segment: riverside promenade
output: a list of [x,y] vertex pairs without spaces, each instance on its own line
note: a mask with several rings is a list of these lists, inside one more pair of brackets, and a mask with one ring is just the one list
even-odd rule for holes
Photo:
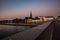
[[51,22],[47,22],[41,25],[39,25],[36,27],[34,27],[30,29],[20,32],[15,34],[2,39],[0,40],[60,40],[60,36],[59,38],[60,34],[60,21],[55,21]]
[[[37,38],[39,38],[39,37],[41,35],[41,36],[47,36],[45,38],[47,38],[45,39],[46,40],[46,39],[52,39],[51,35],[52,35],[52,28],[49,25],[51,24],[51,22],[48,22],[41,25],[38,25],[37,27],[33,27],[34,28],[29,29],[22,32],[20,32],[15,34],[7,37],[1,40],[37,40]],[[42,37],[42,39],[41,40],[44,39],[44,37]],[[48,29],[46,30],[46,29]],[[42,35],[42,34],[44,34]],[[44,32],[44,33],[43,33]]]

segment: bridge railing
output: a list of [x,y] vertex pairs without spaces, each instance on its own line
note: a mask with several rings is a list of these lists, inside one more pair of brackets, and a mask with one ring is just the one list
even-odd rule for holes
[[[16,33],[16,34],[7,37],[1,40],[51,40],[52,39],[52,31],[53,31],[53,28],[52,27],[54,26],[51,24],[51,22],[48,22],[41,25],[38,25],[37,27],[33,27],[33,28],[29,29],[19,33]],[[51,25],[52,25],[52,26]]]

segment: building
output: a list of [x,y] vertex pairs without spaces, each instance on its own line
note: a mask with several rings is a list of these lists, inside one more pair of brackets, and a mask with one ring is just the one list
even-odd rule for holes
[[41,23],[42,22],[44,21],[43,16],[39,16],[38,19],[39,17]]
[[30,23],[28,24],[35,23],[36,24],[42,22],[43,20],[41,16],[41,18],[37,16],[38,17],[33,18],[32,15],[32,11],[30,11],[30,17],[25,17],[25,23]]
[[25,23],[33,23],[31,22],[32,20],[32,11],[30,11],[30,17],[25,17]]
[[33,23],[37,24],[43,22],[50,21],[54,20],[54,17],[52,16],[38,16],[34,18],[32,16],[32,11],[30,11],[30,17],[25,17],[25,23],[29,23],[29,24]]
[[58,21],[60,21],[60,14],[57,18]]
[[53,21],[54,19],[54,17],[52,16],[45,16],[43,17],[44,21]]
[[54,20],[54,17],[52,16],[38,16],[38,17],[41,23],[42,22],[50,21]]

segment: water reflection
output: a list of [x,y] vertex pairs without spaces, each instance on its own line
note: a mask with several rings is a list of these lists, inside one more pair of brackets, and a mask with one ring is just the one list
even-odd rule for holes
[[4,25],[0,25],[0,39],[12,34],[18,32],[25,30],[31,28],[27,26],[28,27],[22,26],[12,26]]

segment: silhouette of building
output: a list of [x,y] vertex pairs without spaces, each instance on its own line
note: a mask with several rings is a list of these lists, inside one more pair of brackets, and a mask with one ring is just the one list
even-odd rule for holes
[[30,11],[30,17],[25,17],[25,23],[31,22],[32,18],[32,11]]
[[25,23],[37,23],[41,22],[40,18],[37,17],[33,18],[32,15],[32,11],[30,11],[30,17],[25,17]]
[[54,19],[54,17],[52,16],[38,16],[34,18],[32,16],[32,11],[30,11],[30,17],[25,17],[25,23],[35,23],[36,24],[46,21],[44,22],[49,21],[53,21]]
[[32,11],[30,11],[30,18],[32,18]]

